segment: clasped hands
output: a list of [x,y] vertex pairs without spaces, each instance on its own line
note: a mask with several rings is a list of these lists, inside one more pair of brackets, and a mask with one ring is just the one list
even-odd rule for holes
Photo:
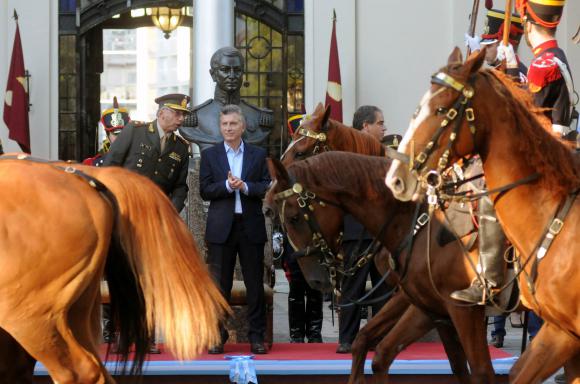
[[245,192],[245,184],[243,180],[233,175],[232,175],[231,171],[228,171],[228,179],[227,179],[229,187],[234,190],[239,190],[243,192]]

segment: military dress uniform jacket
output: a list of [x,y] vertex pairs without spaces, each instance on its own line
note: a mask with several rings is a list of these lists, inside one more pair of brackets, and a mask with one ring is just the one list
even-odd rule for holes
[[571,99],[563,76],[558,65],[555,60],[555,57],[566,64],[570,70],[568,62],[564,53],[558,46],[556,40],[551,40],[542,44],[534,49],[535,56],[530,66],[528,73],[528,77],[529,89],[534,96],[534,101],[537,106],[547,108],[554,108],[545,112],[546,116],[551,120],[552,124],[562,125],[568,127],[571,121],[571,111],[570,107]]
[[156,120],[150,123],[132,122],[128,123],[112,145],[104,161],[103,166],[117,165],[132,170],[151,179],[170,197],[175,208],[179,211],[183,208],[188,189],[186,181],[188,168],[189,152],[189,144],[183,139],[173,134],[171,138],[167,140],[163,153],[160,151],[161,143]]

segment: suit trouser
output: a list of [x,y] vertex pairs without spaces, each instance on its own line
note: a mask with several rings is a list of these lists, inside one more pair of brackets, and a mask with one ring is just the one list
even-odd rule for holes
[[[207,263],[211,274],[226,300],[230,300],[237,254],[238,255],[246,288],[247,311],[249,324],[249,332],[248,337],[251,342],[263,342],[266,327],[265,310],[265,302],[263,282],[264,266],[264,243],[257,244],[250,242],[244,231],[244,223],[240,220],[234,220],[230,234],[224,244],[209,243]],[[227,339],[227,333],[222,324],[222,343]]]
[[[370,272],[373,287],[381,279],[381,275],[376,268],[373,259],[359,269],[351,276],[345,277],[342,282],[341,289],[342,294],[340,304],[347,304],[364,296],[365,292],[367,278]],[[361,317],[360,306],[355,305],[345,307],[341,307],[339,315],[339,343],[352,343],[354,340],[359,329]],[[350,241],[343,241],[343,250],[346,256],[346,265],[351,266],[357,261],[355,259],[361,251],[357,248],[358,240]],[[388,286],[383,282],[374,292],[369,299],[382,296],[388,292]],[[387,300],[383,300],[372,305],[373,313],[376,314]],[[365,250],[373,240],[368,239],[362,241],[360,245],[360,249]]]

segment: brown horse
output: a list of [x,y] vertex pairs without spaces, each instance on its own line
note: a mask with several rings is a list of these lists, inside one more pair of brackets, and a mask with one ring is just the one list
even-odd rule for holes
[[119,349],[122,366],[127,361],[130,347],[135,348],[131,373],[140,373],[155,323],[163,333],[167,346],[180,358],[192,358],[204,348],[219,341],[218,323],[227,306],[211,279],[198,253],[192,236],[167,197],[150,180],[120,168],[98,168],[85,166],[36,162],[5,155],[0,160],[0,214],[2,218],[0,234],[0,325],[31,355],[46,366],[52,379],[59,383],[114,383],[100,360],[97,347],[100,337],[100,282],[105,271],[110,289],[112,312],[120,333]]
[[297,129],[293,136],[292,141],[280,159],[286,167],[295,161],[302,160],[316,154],[331,150],[351,152],[369,155],[380,156],[384,156],[385,152],[384,146],[377,140],[370,135],[359,131],[329,118],[330,112],[330,108],[325,109],[321,103],[319,103],[312,114],[304,119],[299,129]]
[[[449,57],[448,65],[434,75],[431,87],[425,96],[401,144],[400,151],[412,157],[413,148],[426,154],[419,153],[412,166],[395,161],[387,176],[386,182],[397,198],[405,201],[420,198],[424,192],[419,179],[425,180],[425,175],[434,170],[445,148],[450,148],[449,158],[451,162],[462,156],[478,152],[481,157],[488,188],[492,190],[511,184],[512,188],[492,195],[498,217],[509,239],[519,251],[525,272],[520,275],[523,301],[544,319],[544,325],[510,372],[513,383],[536,383],[547,378],[564,364],[569,382],[580,383],[580,241],[580,201],[576,198],[562,224],[552,221],[558,207],[568,194],[580,188],[580,167],[569,149],[550,133],[549,122],[540,116],[529,94],[498,72],[490,70],[480,70],[484,57],[484,52],[472,57],[463,65],[458,48]],[[468,123],[458,119],[457,125],[442,123],[444,119],[449,120],[450,107],[458,99],[461,105],[470,104],[475,118]],[[538,247],[549,227],[556,236],[545,254],[538,255]],[[449,130],[452,125],[456,127],[455,140],[450,142]],[[439,138],[428,140],[439,127]],[[532,282],[534,264],[537,269],[537,278]],[[432,149],[425,149],[428,141],[433,141]],[[467,103],[461,104],[462,99],[468,99]],[[474,128],[470,134],[469,125]]]
[[[322,236],[332,253],[337,254],[339,233],[342,229],[342,218],[345,212],[350,213],[368,229],[394,255],[414,223],[415,204],[397,202],[383,183],[383,178],[391,163],[389,159],[336,152],[328,152],[291,165],[287,172],[280,162],[270,161],[270,172],[276,181],[266,196],[266,207],[279,213],[289,236],[297,248],[314,249],[312,225],[319,228]],[[388,379],[384,374],[400,350],[419,338],[434,327],[438,328],[454,371],[462,382],[493,382],[494,376],[486,340],[486,328],[484,320],[484,308],[476,306],[459,306],[447,297],[449,293],[468,284],[475,276],[468,263],[458,242],[453,241],[444,245],[438,244],[438,234],[442,228],[442,217],[436,217],[432,222],[432,231],[423,230],[418,233],[411,253],[404,252],[398,257],[400,285],[407,299],[413,304],[405,309],[405,300],[390,300],[381,311],[405,312],[399,319],[392,319],[395,324],[376,324],[372,334],[380,335],[381,330],[388,333],[377,346],[373,364],[374,379],[378,382],[384,382]],[[365,353],[356,353],[350,382],[364,383],[363,369]],[[390,217],[387,228],[380,233],[386,216]],[[296,183],[301,184],[302,190],[298,195],[292,191],[293,186],[300,190]],[[467,367],[460,362],[469,361],[471,376]],[[356,339],[362,347],[369,341]],[[474,251],[469,256],[475,258],[478,251]],[[430,243],[430,253],[425,251]],[[432,253],[434,262],[430,260]],[[307,213],[300,206],[304,206]]]

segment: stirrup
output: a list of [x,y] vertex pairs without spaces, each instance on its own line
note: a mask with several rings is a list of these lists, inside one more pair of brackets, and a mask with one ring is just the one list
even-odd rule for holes
[[454,299],[460,301],[478,305],[485,305],[487,298],[487,289],[481,284],[480,280],[476,277],[471,283],[469,287],[465,288],[465,289],[452,292],[450,296]]

